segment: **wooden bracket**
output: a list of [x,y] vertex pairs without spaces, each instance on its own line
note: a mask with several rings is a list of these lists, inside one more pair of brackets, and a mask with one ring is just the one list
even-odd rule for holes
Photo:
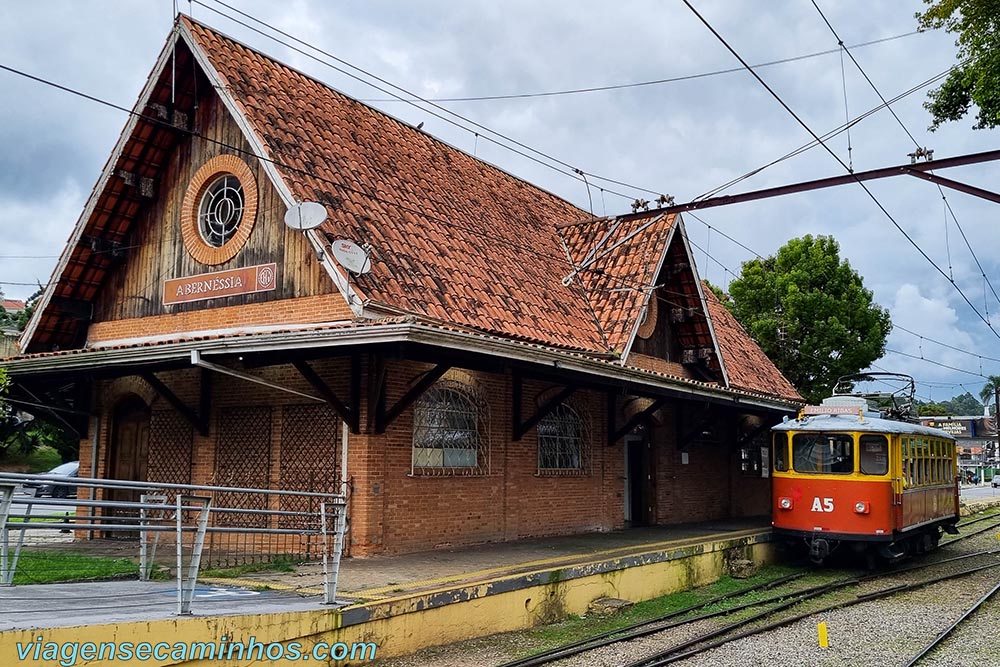
[[699,412],[695,415],[690,427],[681,433],[678,438],[678,449],[683,452],[687,451],[693,443],[697,436],[701,434],[706,424],[710,422],[713,416],[710,404],[705,403]]
[[758,426],[744,434],[738,439],[736,444],[737,448],[741,448],[745,444],[753,440],[761,433],[770,429],[774,425],[765,421]]
[[152,372],[141,374],[141,378],[146,382],[163,398],[189,422],[202,436],[208,436],[207,419],[207,413],[200,414],[186,404],[165,384]]
[[375,402],[375,414],[374,433],[379,434],[384,433],[387,427],[405,410],[411,405],[432,385],[436,382],[451,368],[450,364],[441,363],[429,371],[400,398],[388,411],[385,406],[385,376],[384,371],[382,381],[383,385],[379,394],[382,399]]
[[512,376],[512,441],[520,441],[527,432],[534,427],[544,418],[550,414],[570,397],[579,387],[575,385],[567,385],[541,405],[537,407],[535,413],[526,420],[522,421],[523,378],[521,374],[515,371]]
[[306,361],[296,361],[292,364],[308,382],[329,403],[348,426],[351,432],[356,434],[360,432],[360,359],[355,355],[351,360],[351,380],[350,393],[347,404],[340,398]]
[[[608,434],[609,432],[609,446],[613,446],[617,441],[630,433],[653,414],[667,403],[668,398],[657,398],[648,407],[634,415],[629,419],[619,428],[615,431],[615,420],[609,421]],[[614,416],[611,412],[608,416]]]

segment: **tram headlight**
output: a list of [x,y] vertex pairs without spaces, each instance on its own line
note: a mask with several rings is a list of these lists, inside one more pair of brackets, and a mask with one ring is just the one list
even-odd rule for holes
[[863,514],[869,514],[869,503],[866,501],[859,501],[855,503],[854,510],[856,513]]
[[793,505],[791,497],[780,497],[778,503],[779,508],[785,510],[790,510]]

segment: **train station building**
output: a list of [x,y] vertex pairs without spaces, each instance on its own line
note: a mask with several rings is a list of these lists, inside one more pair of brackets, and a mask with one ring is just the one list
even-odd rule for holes
[[[147,481],[348,492],[348,551],[358,557],[543,536],[770,514],[767,430],[804,401],[700,279],[681,216],[647,210],[601,218],[185,17],[179,18],[72,233],[21,343],[21,355],[0,362],[12,374],[14,399],[48,408],[81,434],[81,476]],[[294,217],[303,201],[320,204],[326,219],[315,227]]]

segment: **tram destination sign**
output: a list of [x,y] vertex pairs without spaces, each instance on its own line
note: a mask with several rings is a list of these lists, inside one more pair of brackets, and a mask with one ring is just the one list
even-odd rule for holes
[[276,288],[276,263],[270,263],[217,272],[166,280],[163,285],[163,301],[165,305],[170,305],[259,292],[271,291]]

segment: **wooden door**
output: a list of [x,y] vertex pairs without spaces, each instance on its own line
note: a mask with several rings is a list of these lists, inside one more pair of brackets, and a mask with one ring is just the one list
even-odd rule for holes
[[[119,403],[114,410],[112,418],[112,429],[106,477],[113,480],[146,481],[147,477],[150,414],[148,406],[139,397],[130,397]],[[108,500],[123,502],[138,502],[142,492],[124,489],[113,489],[107,491],[105,495]],[[134,539],[138,534],[131,531],[106,531],[106,538]],[[110,516],[136,516],[137,510],[125,508],[109,508]]]

